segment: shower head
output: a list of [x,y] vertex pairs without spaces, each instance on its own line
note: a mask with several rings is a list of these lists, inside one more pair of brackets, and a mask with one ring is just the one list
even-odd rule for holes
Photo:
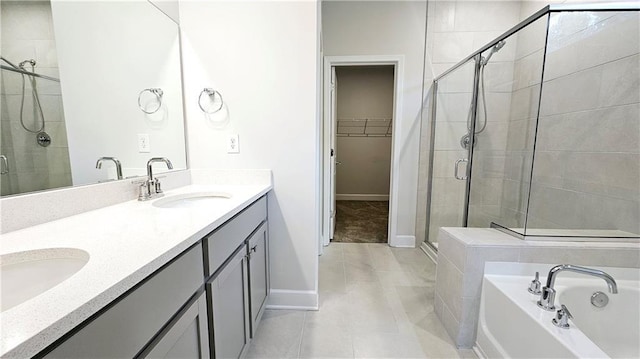
[[22,69],[24,70],[25,63],[26,64],[30,64],[33,68],[36,64],[36,61],[33,59],[27,59],[29,60],[25,60],[21,62],[20,62],[18,66]]
[[486,65],[489,61],[493,54],[499,51],[507,43],[503,40],[501,40],[489,50],[489,52],[486,58],[484,57],[481,58],[481,65]]
[[500,40],[492,49],[492,52],[496,52],[500,50],[506,43],[504,40]]

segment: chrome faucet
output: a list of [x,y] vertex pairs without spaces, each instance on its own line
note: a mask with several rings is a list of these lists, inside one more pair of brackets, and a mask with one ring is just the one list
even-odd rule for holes
[[155,157],[150,159],[147,163],[147,180],[140,183],[140,191],[138,199],[140,201],[145,201],[153,198],[162,196],[163,193],[159,179],[154,177],[152,165],[157,162],[161,162],[165,163],[168,169],[173,169],[173,166],[170,160],[164,157]]
[[548,311],[556,310],[554,304],[556,291],[555,291],[554,286],[557,275],[562,271],[569,271],[594,276],[602,279],[606,281],[610,293],[616,294],[618,293],[616,280],[608,274],[600,270],[583,267],[569,264],[564,264],[560,265],[557,265],[551,268],[547,277],[546,286],[542,288],[540,299],[537,303],[538,306]]
[[103,161],[113,161],[116,167],[117,177],[118,181],[119,180],[123,179],[122,168],[121,163],[117,158],[113,157],[102,157],[97,160],[96,165],[96,169],[101,169]]
[[165,163],[168,169],[173,169],[173,166],[170,160],[164,157],[155,157],[150,159],[147,163],[147,170],[148,180],[151,181],[158,180],[153,178],[153,171],[152,167],[153,163],[160,162],[161,162]]

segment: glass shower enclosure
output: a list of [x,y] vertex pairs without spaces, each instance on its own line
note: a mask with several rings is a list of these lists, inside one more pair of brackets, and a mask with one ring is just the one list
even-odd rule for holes
[[431,139],[425,241],[436,250],[439,227],[494,227],[523,239],[601,240],[605,238],[636,242],[640,237],[640,8],[637,4],[549,5],[442,74],[433,83],[430,115]]

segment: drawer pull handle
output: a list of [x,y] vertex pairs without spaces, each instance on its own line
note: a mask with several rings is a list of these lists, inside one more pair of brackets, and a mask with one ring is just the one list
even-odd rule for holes
[[250,248],[249,253],[244,257],[248,260],[250,260],[253,254],[257,252],[257,244]]

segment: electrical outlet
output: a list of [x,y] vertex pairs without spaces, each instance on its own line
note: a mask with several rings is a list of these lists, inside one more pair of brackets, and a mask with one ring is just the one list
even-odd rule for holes
[[138,134],[138,149],[139,153],[149,153],[150,151],[150,143],[149,134]]
[[230,134],[228,135],[227,144],[227,152],[230,153],[239,153],[239,138],[238,134]]

